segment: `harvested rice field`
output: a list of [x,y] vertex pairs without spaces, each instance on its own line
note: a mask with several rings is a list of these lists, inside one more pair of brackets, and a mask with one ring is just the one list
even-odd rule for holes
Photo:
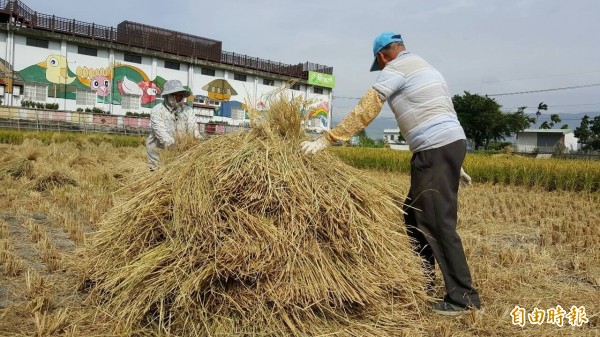
[[[394,204],[408,192],[408,175],[350,168],[330,154],[308,159],[286,152],[278,144],[265,141],[275,136],[263,133],[260,143],[241,135],[228,138],[231,150],[209,151],[226,143],[213,138],[200,147],[182,150],[184,155],[164,153],[165,167],[153,174],[146,171],[145,148],[116,147],[106,142],[81,141],[45,144],[28,138],[20,145],[0,145],[0,336],[456,336],[600,336],[600,194],[476,182],[459,192],[459,229],[474,280],[482,298],[484,311],[457,317],[440,317],[429,311],[421,275],[402,230],[401,214],[393,214]],[[329,168],[338,177],[328,181],[324,176]],[[362,200],[381,192],[381,200]],[[436,295],[444,295],[440,283]],[[343,183],[337,192],[334,183]]]

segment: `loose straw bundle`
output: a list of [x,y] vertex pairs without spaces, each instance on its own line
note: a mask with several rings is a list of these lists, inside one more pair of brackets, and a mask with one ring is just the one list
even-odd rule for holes
[[412,252],[404,228],[398,192],[371,179],[367,173],[351,168],[325,151],[315,156],[301,155],[299,144],[305,137],[301,129],[301,103],[280,97],[270,102],[268,111],[254,117],[252,130],[211,138],[187,150],[157,171],[143,177],[125,191],[123,202],[108,213],[84,252],[85,275],[91,294],[103,311],[111,314],[119,333],[138,331],[185,336],[392,336],[418,334],[423,317],[425,279],[418,260]]

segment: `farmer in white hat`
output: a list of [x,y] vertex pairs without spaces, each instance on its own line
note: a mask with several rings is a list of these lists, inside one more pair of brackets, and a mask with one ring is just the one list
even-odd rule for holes
[[159,165],[159,156],[158,149],[173,146],[178,138],[186,133],[193,135],[198,138],[202,138],[198,130],[195,116],[191,108],[186,105],[186,98],[191,94],[188,90],[184,89],[182,83],[178,80],[170,80],[165,82],[164,89],[162,94],[163,100],[162,104],[156,105],[150,114],[151,132],[147,139],[146,145],[149,169],[153,171],[157,169]]
[[458,120],[446,82],[440,73],[422,58],[405,50],[401,35],[387,31],[376,37],[373,47],[374,60],[370,71],[382,70],[375,83],[360,100],[354,110],[334,128],[316,140],[302,142],[301,149],[305,154],[314,154],[336,141],[346,141],[363,129],[378,115],[385,101],[387,101],[396,118],[399,127],[413,154],[411,161],[411,185],[405,204],[405,219],[408,233],[414,240],[415,251],[422,257],[425,268],[433,280],[435,260],[437,261],[444,279],[446,292],[444,299],[433,303],[433,310],[439,314],[454,315],[480,308],[480,299],[477,291],[472,286],[470,273],[460,238],[456,231],[457,217],[457,197],[459,184],[469,184],[471,179],[461,168],[466,154],[466,139],[464,131]]

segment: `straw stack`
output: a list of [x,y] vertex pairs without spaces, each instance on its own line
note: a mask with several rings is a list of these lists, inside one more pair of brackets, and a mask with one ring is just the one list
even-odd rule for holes
[[298,145],[304,137],[301,127],[300,102],[279,97],[270,103],[270,109],[254,120],[254,128],[249,132],[240,132],[212,138],[183,152],[156,172],[144,176],[126,190],[122,202],[107,214],[99,231],[90,238],[84,253],[86,285],[103,312],[109,312],[120,334],[138,331],[186,336],[391,336],[419,334],[425,299],[425,280],[418,260],[412,252],[404,229],[399,193],[369,178],[368,173],[351,168],[326,151],[315,156],[302,155]]

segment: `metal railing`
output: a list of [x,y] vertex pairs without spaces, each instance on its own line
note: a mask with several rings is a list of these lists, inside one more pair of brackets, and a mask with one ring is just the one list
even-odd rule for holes
[[116,31],[113,27],[109,27],[80,21],[73,19],[68,19],[36,12],[31,9],[20,1],[0,0],[0,12],[10,15],[14,21],[9,21],[10,23],[23,25],[27,27],[65,34],[81,36],[99,40],[116,41]]
[[[146,135],[150,133],[150,117],[123,116],[70,111],[48,110],[10,107],[0,107],[0,129],[28,130],[43,131],[70,132],[99,133],[136,135]],[[249,127],[241,125],[239,126],[219,123],[198,123],[198,129],[201,133],[209,136],[226,134],[226,133],[245,130]]]
[[334,68],[309,62],[292,65],[221,50],[222,42],[197,36],[146,25],[129,21],[123,21],[115,28],[39,13],[33,10],[18,0],[0,0],[0,12],[8,23],[25,26],[30,28],[112,42],[130,46],[153,50],[225,64],[303,79],[308,79],[308,71],[314,71],[332,75]]

